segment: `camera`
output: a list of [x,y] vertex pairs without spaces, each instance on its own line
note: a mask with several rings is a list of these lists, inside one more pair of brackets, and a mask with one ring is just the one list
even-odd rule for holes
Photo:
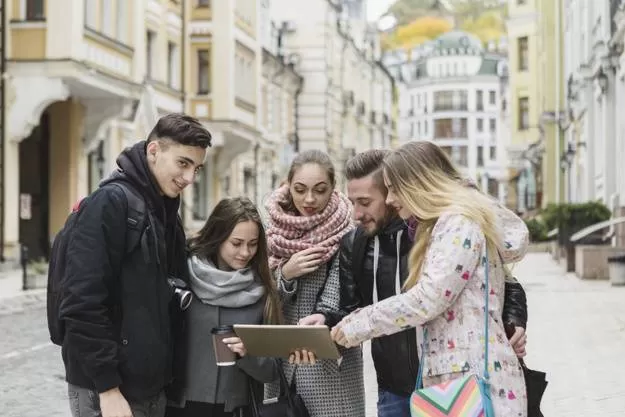
[[178,278],[173,277],[169,277],[167,281],[174,293],[174,295],[178,301],[180,309],[184,312],[190,306],[193,299],[193,294],[188,288],[186,283],[182,280]]

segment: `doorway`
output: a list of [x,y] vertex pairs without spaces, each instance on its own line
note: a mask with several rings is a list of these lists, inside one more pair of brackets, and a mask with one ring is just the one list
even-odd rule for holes
[[38,125],[27,138],[22,141],[19,146],[19,215],[19,236],[20,244],[28,249],[28,257],[32,260],[48,260],[50,248],[49,230],[50,194],[49,180],[50,156],[49,152],[50,140],[49,117],[48,112],[44,112]]

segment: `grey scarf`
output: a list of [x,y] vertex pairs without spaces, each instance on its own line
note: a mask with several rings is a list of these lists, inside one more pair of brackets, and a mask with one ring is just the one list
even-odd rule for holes
[[265,290],[263,286],[259,281],[255,279],[253,271],[249,268],[233,271],[224,271],[219,269],[210,261],[201,259],[194,255],[188,258],[188,265],[190,273],[190,286],[196,296],[202,303],[210,305],[231,308],[236,308],[248,306],[256,303],[265,294]]

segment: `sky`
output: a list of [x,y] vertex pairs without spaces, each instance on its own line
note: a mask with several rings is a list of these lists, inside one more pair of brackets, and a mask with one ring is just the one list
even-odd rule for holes
[[377,21],[382,14],[396,1],[394,0],[367,0],[367,16],[369,21]]

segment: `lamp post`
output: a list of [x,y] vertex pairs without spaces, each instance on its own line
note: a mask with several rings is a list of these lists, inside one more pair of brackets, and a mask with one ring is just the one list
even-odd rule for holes
[[560,159],[560,165],[561,171],[567,175],[567,202],[571,203],[572,187],[572,181],[571,168],[576,154],[576,150],[573,143],[568,142],[566,151],[561,154]]

